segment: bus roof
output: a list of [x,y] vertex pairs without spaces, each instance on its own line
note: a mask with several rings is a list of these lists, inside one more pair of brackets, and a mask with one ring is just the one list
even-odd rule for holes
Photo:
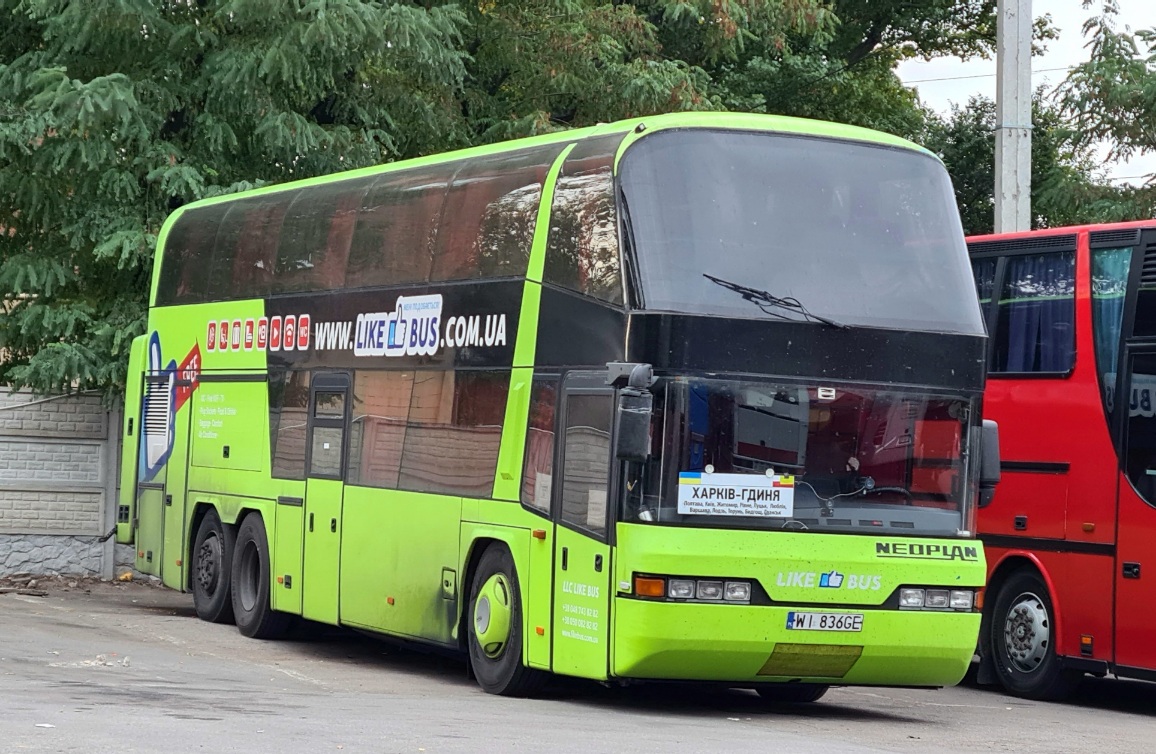
[[918,144],[890,134],[861,127],[825,121],[774,115],[721,112],[685,112],[634,118],[584,128],[561,131],[446,152],[265,186],[259,188],[201,199],[182,206],[170,215],[166,225],[176,220],[184,211],[228,201],[281,191],[287,191],[330,182],[374,175],[387,172],[500,153],[510,150],[617,134],[626,135],[642,127],[646,133],[661,129],[710,128],[753,130],[866,142],[921,151],[930,155],[934,154]]
[[1008,240],[1046,236],[1070,235],[1085,232],[1112,230],[1124,230],[1156,227],[1156,219],[1141,220],[1107,223],[1095,223],[1013,232],[983,234],[968,236],[966,240],[968,244],[1002,240]]

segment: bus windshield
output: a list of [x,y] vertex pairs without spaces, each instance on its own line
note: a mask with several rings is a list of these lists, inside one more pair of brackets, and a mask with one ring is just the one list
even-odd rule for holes
[[740,282],[794,302],[815,315],[849,325],[983,335],[984,330],[965,251],[963,234],[947,171],[932,157],[915,151],[841,140],[775,134],[697,129],[656,133],[639,139],[623,156],[620,181],[644,309],[726,316],[816,320],[781,308],[771,310],[712,283],[710,277]]
[[646,462],[627,462],[623,485],[624,519],[630,521],[696,526],[958,536],[970,530],[972,492],[968,460],[972,400],[961,396],[861,387],[798,385],[720,379],[670,378],[656,384],[652,457]]

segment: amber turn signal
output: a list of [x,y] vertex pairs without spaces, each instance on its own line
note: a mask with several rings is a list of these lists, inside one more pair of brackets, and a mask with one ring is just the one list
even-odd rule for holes
[[636,575],[634,578],[634,593],[638,596],[662,598],[665,596],[665,580],[661,578],[649,577]]

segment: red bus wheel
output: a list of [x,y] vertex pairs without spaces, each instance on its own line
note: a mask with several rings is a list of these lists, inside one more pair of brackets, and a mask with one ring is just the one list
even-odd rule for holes
[[1041,700],[1060,700],[1071,694],[1082,679],[1082,673],[1064,669],[1055,650],[1056,638],[1053,607],[1047,587],[1040,575],[1033,570],[1022,570],[1013,574],[1001,587],[996,598],[990,622],[989,638],[994,668],[1003,686],[1012,693],[1027,698]]

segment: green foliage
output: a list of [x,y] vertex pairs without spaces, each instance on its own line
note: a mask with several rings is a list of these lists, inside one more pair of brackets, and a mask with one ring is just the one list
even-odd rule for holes
[[[1114,187],[1102,174],[1095,161],[1091,147],[1071,126],[1061,108],[1046,97],[1041,89],[1033,99],[1032,177],[1031,198],[1033,229],[1086,223],[1121,221],[1144,216],[1133,189]],[[965,107],[955,106],[947,117],[930,114],[924,144],[940,155],[952,176],[965,232],[969,234],[991,233],[994,225],[995,102],[983,97],[972,97]]]
[[[703,109],[733,109],[821,118],[868,126],[915,138],[951,131],[934,123],[893,73],[896,62],[909,56],[988,55],[993,45],[994,0],[423,0],[0,0],[0,289],[5,294],[0,324],[0,383],[50,390],[119,390],[129,342],[145,328],[147,291],[157,233],[170,211],[197,198],[502,139],[658,112]],[[979,142],[962,150],[953,170],[979,187],[979,176],[965,176]],[[1085,169],[1078,158],[1058,156],[1058,172]]]

